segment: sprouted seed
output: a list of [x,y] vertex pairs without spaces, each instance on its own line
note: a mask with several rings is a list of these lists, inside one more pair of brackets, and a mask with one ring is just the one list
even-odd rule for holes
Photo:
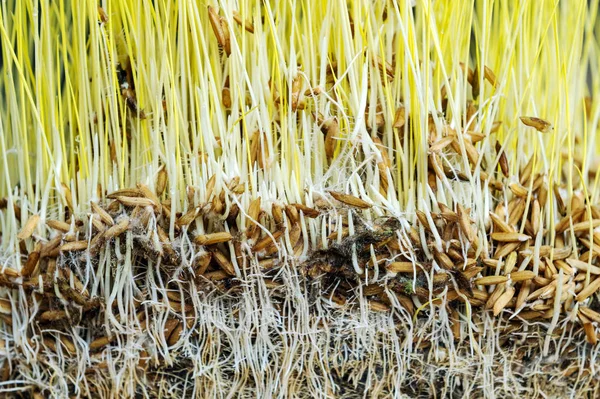
[[600,389],[600,371],[597,366],[600,311],[600,186],[597,102],[589,95],[597,85],[598,29],[596,4],[582,0],[550,2],[399,2],[253,1],[187,2],[110,0],[79,9],[66,2],[5,1],[0,12],[0,163],[0,397],[292,397],[596,397]]

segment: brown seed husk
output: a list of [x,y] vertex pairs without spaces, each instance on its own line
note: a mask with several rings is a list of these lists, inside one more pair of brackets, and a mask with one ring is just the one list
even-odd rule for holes
[[498,232],[496,233],[492,233],[491,236],[492,239],[499,242],[522,242],[527,241],[532,238],[528,235],[514,232]]
[[40,320],[45,322],[56,321],[64,319],[67,317],[67,313],[64,311],[54,310],[52,311],[46,311],[42,313],[39,317]]
[[283,230],[279,230],[277,231],[272,233],[272,237],[268,235],[267,235],[258,241],[256,243],[251,249],[255,252],[259,252],[271,246],[276,244],[279,239],[283,234]]
[[519,271],[511,273],[510,277],[513,282],[517,282],[531,280],[536,276],[534,272],[533,271],[523,270],[524,271]]
[[295,203],[291,204],[291,205],[295,207],[298,211],[302,211],[302,213],[306,216],[310,218],[314,218],[318,217],[320,214],[319,210],[314,209],[302,204]]
[[251,201],[249,205],[247,213],[249,217],[246,221],[246,229],[247,227],[246,235],[248,238],[252,237],[257,230],[258,230],[258,226],[256,224],[258,221],[261,208],[261,197],[257,197],[257,198]]
[[477,285],[495,285],[504,283],[508,281],[508,278],[505,276],[485,276],[487,277],[482,277],[475,280],[474,283]]
[[118,223],[114,225],[105,232],[105,235],[106,239],[109,239],[120,236],[123,233],[128,229],[130,225],[130,221],[128,217],[123,217]]
[[68,223],[56,220],[48,220],[47,219],[46,224],[48,227],[61,232],[65,232],[65,233],[70,231],[71,227]]
[[156,203],[152,200],[148,198],[142,197],[133,197],[121,196],[117,196],[116,199],[122,204],[126,206],[133,207],[145,207],[149,206],[152,207],[156,205]]
[[510,287],[501,295],[495,303],[493,307],[493,312],[494,316],[498,316],[507,305],[513,297],[515,293],[515,289],[514,287]]
[[566,259],[566,261],[570,266],[579,270],[588,271],[592,274],[596,275],[600,275],[600,267],[588,264],[589,263],[576,259]]
[[582,302],[595,293],[599,290],[600,290],[600,277],[597,277],[597,278],[579,292],[575,298],[577,302]]
[[17,235],[18,240],[24,240],[32,236],[33,233],[40,219],[40,215],[32,215],[25,224],[21,230]]
[[472,229],[468,214],[461,204],[457,204],[457,214],[459,218],[459,222],[461,229],[465,235],[468,241],[472,244],[474,243],[476,237]]
[[213,258],[216,262],[222,269],[224,272],[231,276],[235,276],[236,275],[234,266],[231,262],[228,257],[219,250],[215,250],[212,254]]
[[159,197],[163,194],[166,188],[168,180],[168,176],[165,165],[163,165],[159,170],[157,175],[156,186],[156,195]]
[[194,221],[197,216],[199,212],[199,208],[192,208],[178,219],[177,218],[176,225],[181,227],[186,226],[190,224]]
[[84,250],[88,248],[88,241],[84,240],[79,240],[81,241],[76,241],[68,242],[64,244],[60,247],[60,251],[63,252],[68,252]]
[[552,125],[548,122],[540,118],[535,117],[523,116],[521,117],[520,118],[521,122],[527,126],[535,128],[538,131],[542,133],[546,133],[550,131],[552,129]]
[[352,195],[337,192],[333,191],[329,191],[329,194],[335,199],[344,204],[352,207],[356,207],[362,209],[367,209],[371,207],[369,203],[359,198]]
[[24,265],[21,271],[21,275],[25,277],[28,277],[32,275],[37,265],[40,258],[40,252],[38,251],[32,251],[28,256],[27,260]]
[[109,344],[115,340],[116,340],[116,336],[108,337],[109,336],[104,336],[96,339],[91,342],[89,346],[90,351],[95,351],[100,349]]
[[233,237],[230,233],[226,232],[216,232],[218,233],[204,234],[200,235],[195,238],[195,242],[199,245],[203,245],[208,246],[226,242],[231,241]]
[[411,262],[393,262],[386,266],[386,268],[389,272],[396,273],[412,273],[416,270],[419,271],[420,269],[415,265]]
[[99,216],[103,223],[109,226],[110,226],[114,225],[114,221],[110,214],[103,209],[99,205],[92,201],[91,203],[91,207],[94,212]]

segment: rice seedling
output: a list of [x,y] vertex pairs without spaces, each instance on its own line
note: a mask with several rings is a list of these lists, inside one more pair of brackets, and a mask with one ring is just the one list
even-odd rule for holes
[[600,188],[598,128],[598,4],[582,0],[529,2],[495,1],[253,1],[183,2],[135,0],[85,2],[76,7],[65,1],[6,0],[0,4],[0,321],[0,393],[17,397],[596,397],[600,389],[597,361],[600,314]]

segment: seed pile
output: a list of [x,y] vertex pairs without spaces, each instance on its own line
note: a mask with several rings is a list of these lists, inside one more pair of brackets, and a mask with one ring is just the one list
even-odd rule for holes
[[599,397],[600,231],[597,160],[598,105],[590,97],[581,77],[596,66],[596,7],[583,1],[567,7],[549,3],[477,2],[471,7],[460,2],[284,2],[222,1],[215,3],[152,1],[142,6],[133,0],[103,1],[96,7],[73,8],[59,1],[40,5],[32,0],[6,0],[0,13],[1,70],[0,147],[5,156],[0,197],[0,394],[16,392],[19,397],[279,397],[283,398],[446,397]]
[[[162,166],[152,187],[143,184],[100,195],[101,202],[91,201],[87,215],[74,215],[69,188],[63,184],[67,201],[66,221],[46,220],[35,214],[24,222],[18,235],[22,257],[21,269],[4,264],[0,276],[0,285],[8,289],[0,300],[2,318],[9,330],[14,317],[29,317],[28,331],[15,335],[14,352],[34,352],[39,359],[58,357],[67,362],[64,371],[72,380],[85,379],[87,395],[113,392],[116,386],[99,386],[91,377],[104,369],[117,373],[114,358],[128,353],[130,365],[152,395],[164,395],[164,389],[192,368],[209,361],[204,358],[217,339],[206,333],[205,306],[217,300],[230,326],[242,327],[240,299],[262,294],[269,302],[261,304],[283,321],[295,319],[302,305],[289,303],[289,295],[309,299],[309,317],[321,318],[325,306],[332,312],[318,324],[325,332],[335,313],[389,315],[395,332],[424,354],[433,349],[430,337],[436,330],[448,333],[448,341],[435,345],[435,364],[439,366],[448,355],[437,352],[455,345],[461,355],[484,340],[484,333],[493,317],[502,327],[497,338],[502,350],[512,350],[518,364],[558,352],[568,364],[560,366],[564,376],[593,377],[593,369],[581,368],[573,342],[582,337],[592,346],[598,342],[600,268],[597,264],[600,241],[600,207],[587,203],[582,195],[563,196],[558,185],[549,186],[546,174],[536,173],[534,157],[515,176],[509,177],[509,158],[497,140],[494,157],[483,157],[475,145],[488,136],[472,131],[459,133],[443,120],[440,128],[430,119],[427,173],[432,193],[440,189],[437,184],[468,184],[475,172],[494,200],[494,211],[477,220],[468,205],[436,203],[431,210],[418,210],[407,218],[375,215],[370,199],[332,190],[306,193],[305,204],[269,201],[247,195],[248,183],[237,176],[218,189],[216,174],[209,179],[201,200],[194,187],[188,186],[184,212],[171,213],[171,200],[165,193],[168,172]],[[392,179],[390,158],[379,136],[371,138],[380,156],[375,160],[381,197],[387,197]],[[327,159],[333,159],[339,132],[337,119],[314,115],[323,132]],[[328,389],[338,393],[343,386],[365,387],[365,382],[348,381],[344,371],[350,360],[330,361],[328,375],[337,381]],[[251,163],[268,168],[259,131],[250,140]],[[23,366],[4,361],[2,375],[4,382],[17,377]],[[552,127],[540,118],[522,117],[521,122],[544,133]],[[412,120],[401,105],[397,110],[393,126],[397,132]],[[410,395],[425,389],[417,379],[405,389]],[[483,172],[490,159],[497,163],[496,174]],[[229,354],[219,353],[209,358],[222,365]],[[137,382],[121,392],[130,395],[142,389]],[[496,134],[502,122],[495,121],[488,134]],[[82,388],[74,384],[67,389],[74,392]],[[13,204],[13,211],[20,216],[20,206]],[[407,321],[417,330],[404,330]],[[469,104],[470,112],[477,112],[477,105]],[[33,393],[46,393],[37,386]],[[81,358],[88,359],[82,371]]]
[[[448,328],[455,342],[480,342],[479,332],[487,313],[508,321],[499,338],[502,346],[511,347],[542,321],[546,337],[515,351],[521,358],[532,351],[547,354],[561,347],[553,342],[558,336],[583,334],[591,346],[598,341],[600,268],[596,263],[600,241],[600,208],[586,203],[581,195],[563,198],[556,184],[550,196],[546,175],[534,172],[534,157],[515,177],[509,178],[508,156],[496,141],[498,173],[493,175],[477,170],[480,182],[499,198],[485,225],[476,225],[470,208],[438,202],[432,211],[419,211],[410,219],[387,216],[372,220],[371,201],[333,190],[307,195],[305,203],[262,202],[260,195],[248,201],[247,187],[238,176],[217,191],[216,175],[209,178],[202,203],[193,187],[187,187],[186,210],[172,215],[170,199],[164,195],[168,171],[160,168],[153,190],[143,184],[106,194],[101,203],[91,202],[88,214],[77,217],[67,212],[67,221],[45,220],[34,214],[24,223],[18,235],[24,260],[20,271],[4,264],[0,284],[12,290],[1,300],[3,321],[10,326],[15,315],[27,314],[33,322],[22,339],[41,356],[65,356],[74,360],[84,352],[90,360],[84,374],[111,367],[109,355],[131,336],[147,337],[136,344],[136,368],[148,371],[144,375],[152,392],[160,393],[165,379],[160,363],[175,358],[180,373],[191,361],[185,353],[169,351],[198,334],[200,304],[218,293],[231,298],[242,298],[251,275],[259,276],[279,317],[290,318],[290,305],[285,306],[287,283],[281,269],[294,264],[293,276],[303,278],[302,295],[317,302],[308,308],[317,316],[321,302],[333,308],[359,309],[363,302],[369,311],[391,315],[394,322],[430,320],[447,315]],[[482,157],[475,145],[487,136],[472,130],[460,134],[443,121],[440,129],[430,117],[427,175],[433,193],[438,190],[438,182],[470,182],[470,176],[489,158]],[[380,193],[385,198],[391,179],[391,161],[380,137],[372,137],[379,154],[377,165]],[[314,117],[323,131],[327,158],[332,160],[340,132],[336,118],[325,119],[320,113]],[[267,157],[258,131],[250,139],[251,162],[265,168]],[[403,106],[398,107],[393,125],[397,131],[412,123]],[[524,124],[546,133],[551,124],[535,117],[521,117]],[[544,230],[544,218],[559,215],[552,235]],[[432,346],[422,335],[412,337],[419,350],[426,351]],[[4,361],[4,381],[18,369]],[[298,101],[300,84],[292,84],[292,94]],[[486,67],[486,80],[494,84],[493,72]],[[488,134],[496,133],[502,123],[494,122]],[[381,128],[385,122],[379,114],[374,127]],[[236,321],[240,308],[232,308],[231,317]],[[63,184],[70,212],[69,188]],[[467,108],[473,114],[478,106],[471,103]],[[462,158],[468,170],[458,170]],[[70,370],[75,380],[82,370]],[[124,82],[130,98],[136,95]],[[566,367],[567,375],[576,371],[573,367]],[[87,388],[90,394],[101,388]]]
[[[371,204],[355,196],[334,191],[313,195],[312,205],[275,203],[264,204],[259,196],[244,206],[240,201],[246,188],[237,177],[218,192],[213,178],[208,182],[206,202],[198,204],[193,187],[188,187],[187,211],[171,215],[169,200],[163,195],[167,176],[163,167],[152,191],[144,184],[110,193],[99,203],[91,202],[88,214],[62,221],[29,217],[19,233],[23,261],[21,271],[3,264],[0,285],[9,289],[0,301],[2,318],[8,327],[14,317],[30,317],[31,323],[18,339],[27,341],[27,347],[15,340],[15,350],[33,347],[41,359],[58,355],[74,359],[84,352],[95,362],[84,371],[91,374],[110,365],[107,356],[125,337],[137,334],[147,337],[139,342],[137,368],[160,370],[157,365],[169,358],[168,349],[198,333],[199,304],[216,292],[235,298],[241,296],[251,274],[259,274],[280,317],[289,317],[283,294],[286,282],[280,269],[291,262],[297,266],[296,276],[305,278],[304,293],[309,299],[317,297],[334,308],[356,309],[364,302],[370,311],[393,315],[394,322],[401,323],[403,315],[415,320],[435,317],[436,312],[447,312],[454,341],[478,340],[470,325],[482,324],[486,314],[506,320],[499,342],[509,348],[541,324],[547,335],[516,350],[519,354],[554,351],[555,340],[568,333],[572,338],[583,334],[591,346],[598,341],[600,268],[597,264],[600,241],[600,207],[586,204],[581,197],[563,198],[555,189],[556,208],[560,216],[551,235],[542,230],[542,219],[548,212],[546,176],[532,173],[531,161],[505,191],[505,201],[499,201],[486,226],[476,226],[470,215],[472,211],[457,203],[454,209],[440,202],[434,212],[417,211],[412,225],[408,220],[389,217],[366,221]],[[430,146],[434,151],[452,151],[452,141],[442,138]],[[5,382],[20,368],[5,361],[2,373]],[[118,281],[119,274],[134,277],[130,282]],[[419,341],[418,348],[426,351],[431,342]],[[180,367],[186,362],[184,353],[177,354]],[[123,291],[129,292],[133,300],[126,304]],[[566,375],[582,370],[567,366]],[[233,320],[240,309],[231,309]],[[48,232],[48,238],[34,231]],[[164,341],[159,345],[151,337]]]

